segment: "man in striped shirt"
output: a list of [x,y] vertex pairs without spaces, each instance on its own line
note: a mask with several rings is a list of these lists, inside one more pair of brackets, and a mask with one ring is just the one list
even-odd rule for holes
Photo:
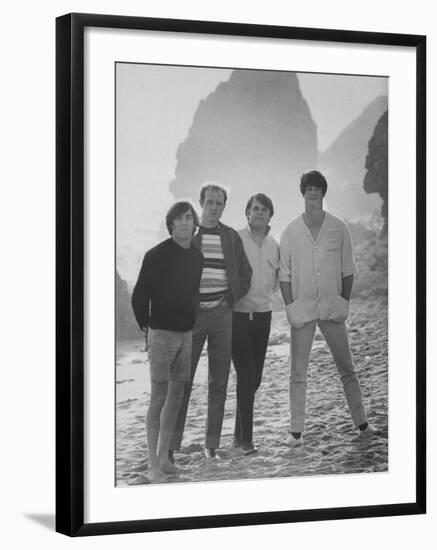
[[215,184],[206,184],[200,190],[200,202],[202,212],[199,230],[191,242],[203,253],[204,261],[200,284],[200,301],[193,330],[193,338],[191,380],[186,386],[182,403],[170,443],[170,459],[173,460],[173,451],[180,449],[192,385],[197,366],[205,341],[208,340],[208,408],[205,438],[205,458],[216,458],[216,450],[219,446],[222,427],[231,357],[232,309],[235,303],[247,294],[250,286],[252,271],[244,250],[242,241],[237,231],[219,222],[226,204],[227,194],[225,189]]

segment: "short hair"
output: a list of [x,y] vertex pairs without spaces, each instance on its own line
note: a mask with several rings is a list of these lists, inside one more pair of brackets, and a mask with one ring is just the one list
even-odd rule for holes
[[224,199],[224,204],[226,204],[227,198],[227,193],[225,189],[221,186],[217,184],[213,183],[207,183],[203,185],[202,186],[200,190],[200,204],[202,205],[204,201],[206,192],[209,191],[218,191],[223,193]]
[[270,213],[270,217],[272,217],[274,213],[274,210],[272,201],[268,196],[263,193],[256,193],[250,197],[248,201],[245,210],[245,212],[246,218],[252,205],[255,199],[265,207],[269,209]]
[[173,225],[174,220],[178,217],[184,214],[190,209],[193,215],[194,222],[193,235],[195,231],[195,228],[199,226],[199,221],[198,216],[193,206],[190,202],[186,201],[179,201],[174,204],[170,208],[166,215],[166,226],[168,230],[170,235],[172,235]]
[[300,190],[303,196],[305,193],[306,187],[310,186],[314,186],[322,188],[323,197],[326,194],[328,185],[326,180],[322,173],[313,169],[312,171],[307,172],[302,175],[300,181]]

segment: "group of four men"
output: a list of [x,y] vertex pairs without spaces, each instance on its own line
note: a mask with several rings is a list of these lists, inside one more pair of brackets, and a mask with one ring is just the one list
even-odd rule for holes
[[179,469],[174,463],[174,451],[180,450],[194,376],[206,339],[208,347],[208,407],[205,438],[205,457],[214,460],[220,441],[231,358],[237,374],[237,405],[234,433],[234,445],[247,455],[257,452],[253,442],[253,415],[255,395],[261,381],[271,324],[273,294],[280,287],[291,329],[291,369],[289,387],[291,424],[287,444],[293,447],[302,445],[305,420],[307,375],[311,348],[317,324],[326,339],[339,373],[353,421],[362,437],[381,433],[368,424],[360,387],[350,350],[346,326],[353,278],[356,273],[350,234],[346,224],[323,209],[323,199],[327,190],[327,181],[319,171],[311,171],[302,176],[299,186],[305,202],[305,212],[289,224],[282,234],[280,246],[269,233],[274,209],[271,199],[261,192],[249,198],[246,208],[247,226],[238,232],[220,222],[227,199],[226,190],[217,184],[205,184],[200,190],[201,222],[190,202],[180,201],[172,206],[165,218],[170,237],[146,253],[132,297],[133,310],[139,325],[145,334],[149,352],[151,394],[146,419],[150,479],[155,482],[164,474],[178,473]]

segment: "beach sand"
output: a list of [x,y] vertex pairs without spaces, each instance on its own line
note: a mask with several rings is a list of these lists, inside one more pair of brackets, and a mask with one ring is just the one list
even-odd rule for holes
[[[351,347],[362,388],[365,405],[371,424],[383,430],[383,435],[365,440],[359,438],[350,418],[340,380],[325,341],[318,330],[313,345],[308,382],[307,417],[304,446],[297,449],[290,449],[285,444],[289,423],[288,380],[289,376],[289,328],[284,312],[274,312],[270,338],[261,386],[257,392],[254,415],[254,442],[258,449],[258,454],[243,456],[240,450],[232,447],[236,399],[236,378],[233,366],[230,373],[223,428],[218,460],[207,461],[203,454],[207,399],[207,359],[205,346],[196,373],[181,451],[175,455],[177,465],[184,469],[177,475],[164,476],[164,483],[247,479],[388,471],[388,376],[387,303],[381,296],[363,300],[357,299],[352,302],[348,324]],[[147,475],[148,461],[145,426],[145,414],[147,409],[150,389],[148,358],[142,341],[118,343],[116,367],[116,472],[117,486],[149,484]]]

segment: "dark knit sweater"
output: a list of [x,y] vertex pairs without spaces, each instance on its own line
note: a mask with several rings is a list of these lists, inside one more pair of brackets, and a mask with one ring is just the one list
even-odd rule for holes
[[198,292],[203,263],[203,257],[199,250],[192,246],[188,249],[183,248],[170,238],[151,249],[145,255],[139,275],[132,296],[132,305],[136,319],[141,328],[149,327],[153,329],[160,329],[184,332],[192,329],[195,318],[195,308],[198,302]]

